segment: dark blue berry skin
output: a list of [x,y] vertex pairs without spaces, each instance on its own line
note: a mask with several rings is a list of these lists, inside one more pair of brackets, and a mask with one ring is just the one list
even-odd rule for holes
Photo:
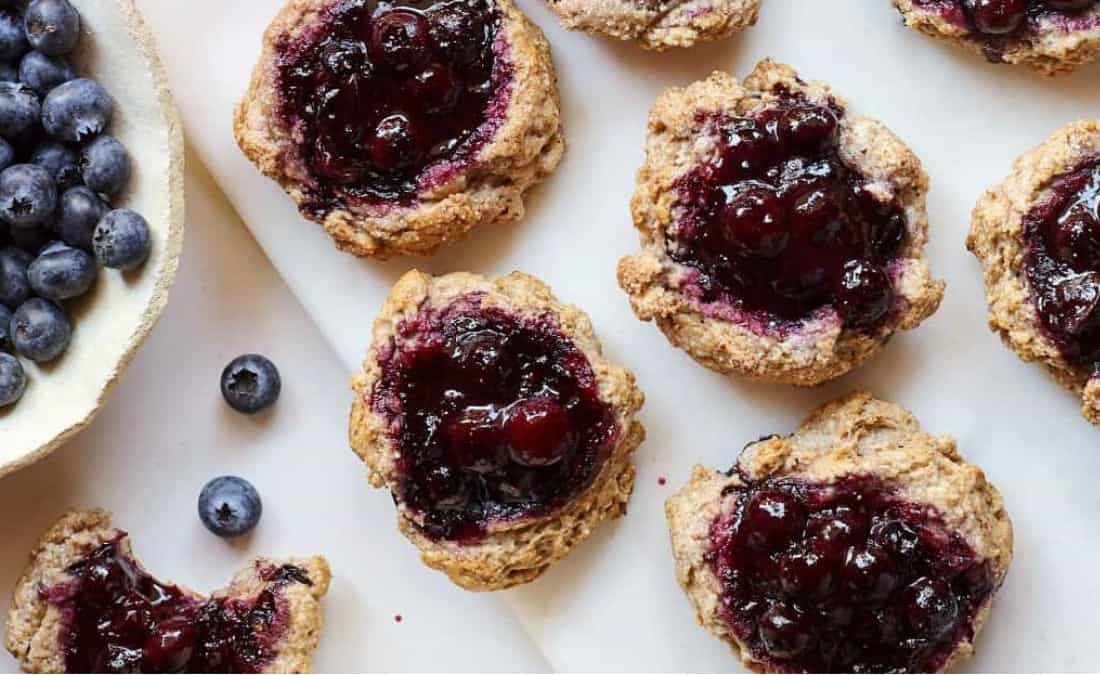
[[26,377],[23,367],[17,358],[9,354],[0,352],[0,409],[14,405],[22,397],[26,384]]
[[57,203],[57,190],[52,176],[42,167],[32,164],[17,164],[0,172],[0,218],[15,228],[26,228],[40,226],[53,219]]
[[15,149],[4,139],[0,137],[0,171],[1,171],[9,167],[13,162],[15,158]]
[[12,317],[12,313],[6,305],[0,303],[0,352],[11,352],[13,349],[10,332],[10,322]]
[[41,118],[42,126],[48,134],[58,140],[77,143],[84,142],[103,132],[109,124],[112,116],[114,103],[110,96],[102,86],[92,80],[81,78],[63,83],[49,92],[41,105]]
[[14,313],[11,323],[12,338],[17,353],[31,360],[39,363],[53,361],[63,354],[71,341],[72,333],[71,324],[63,309],[53,302],[42,298],[32,298],[20,306]]
[[47,140],[38,145],[30,155],[30,163],[40,166],[47,170],[54,179],[59,191],[63,191],[81,182],[81,175],[79,165],[79,155],[73,148],[66,144],[57,141]]
[[70,245],[89,251],[93,251],[93,236],[97,225],[110,210],[109,205],[90,189],[82,185],[70,188],[63,193],[59,201],[56,224],[58,232],[64,242]]
[[17,13],[3,8],[0,12],[0,61],[15,62],[30,48],[24,29],[24,24]]
[[80,18],[76,9],[66,0],[32,0],[24,12],[24,25],[27,39],[32,47],[46,54],[54,56],[67,54],[73,50],[79,40]]
[[134,269],[143,264],[148,257],[151,246],[151,236],[148,224],[140,214],[128,209],[117,209],[106,214],[96,227],[93,236],[93,248],[96,259],[102,266],[126,271]]
[[131,165],[129,156],[124,146],[114,137],[107,135],[101,135],[85,146],[80,154],[80,165],[84,182],[89,188],[98,193],[110,196],[116,195],[126,187],[131,175]]
[[0,82],[0,135],[9,140],[25,138],[34,131],[38,124],[42,109],[37,93],[32,89],[21,83],[15,82]]
[[27,277],[27,269],[33,260],[33,256],[19,248],[9,246],[0,250],[0,303],[11,308],[20,306],[31,297],[32,293]]
[[0,82],[18,82],[19,78],[18,69],[13,65],[7,62],[0,61]]
[[281,377],[277,368],[270,360],[263,356],[255,354],[247,354],[236,358],[227,365],[222,374],[221,381],[222,394],[228,404],[237,411],[246,414],[255,414],[273,405],[277,400],[281,392]]
[[76,77],[75,72],[65,58],[61,56],[50,56],[33,49],[25,55],[21,61],[18,70],[19,80],[34,90],[40,95],[44,95],[57,86]]
[[27,273],[30,286],[39,297],[59,301],[81,296],[90,289],[96,278],[97,268],[94,260],[90,254],[78,248],[50,244],[30,265]]
[[211,532],[219,537],[228,538],[242,536],[255,528],[263,514],[262,501],[256,489],[250,482],[236,476],[223,476],[212,480],[205,485],[200,494],[198,501],[198,514],[204,526]]

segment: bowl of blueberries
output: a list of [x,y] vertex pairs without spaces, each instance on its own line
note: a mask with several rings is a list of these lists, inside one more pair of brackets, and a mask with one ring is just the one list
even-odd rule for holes
[[29,464],[53,450],[90,422],[163,310],[176,271],[183,238],[183,142],[180,126],[154,45],[133,0],[0,0],[0,476]]

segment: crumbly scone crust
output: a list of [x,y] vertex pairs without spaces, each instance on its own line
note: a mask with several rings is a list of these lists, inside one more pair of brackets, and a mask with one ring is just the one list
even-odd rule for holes
[[[463,169],[447,180],[418,195],[411,207],[389,204],[338,207],[326,213],[321,223],[339,248],[359,256],[383,259],[397,255],[429,255],[445,244],[463,238],[477,225],[516,221],[526,213],[523,198],[527,190],[550,175],[561,161],[566,146],[561,126],[558,85],[549,45],[543,33],[509,0],[495,0],[502,17],[502,32],[514,73],[506,94],[509,98],[500,127]],[[263,173],[280,184],[299,206],[307,201],[313,177],[279,115],[277,47],[283,40],[299,37],[322,20],[323,12],[336,0],[289,0],[265,31],[262,54],[254,70],[248,91],[235,108],[234,131],[241,150]]]
[[1086,120],[1068,124],[1058,130],[1040,146],[1024,154],[1016,161],[1012,174],[984,194],[974,208],[967,247],[983,265],[990,328],[1026,362],[1040,361],[1058,382],[1081,396],[1084,416],[1094,424],[1100,425],[1100,378],[1094,377],[1089,368],[1067,361],[1043,329],[1023,268],[1027,247],[1022,219],[1042,197],[1055,177],[1078,167],[1083,162],[1100,156],[1100,120]]
[[[978,468],[965,462],[951,437],[922,433],[916,418],[898,405],[877,400],[866,393],[854,393],[823,406],[809,417],[791,437],[764,439],[746,448],[738,459],[738,466],[751,481],[773,476],[795,476],[817,482],[830,483],[851,474],[869,474],[896,485],[903,499],[937,507],[947,525],[962,535],[980,560],[988,560],[998,585],[1003,581],[1013,556],[1013,530],[1001,496]],[[758,672],[767,671],[766,665],[756,662],[720,616],[720,583],[704,557],[709,547],[709,527],[718,516],[736,507],[737,493],[722,497],[726,486],[742,486],[742,478],[696,465],[689,484],[665,503],[678,580],[693,604],[699,624],[729,644],[746,666]],[[989,615],[992,597],[975,613],[973,638],[961,642],[944,664],[943,671],[973,654],[973,643]]]
[[722,71],[687,87],[670,89],[659,98],[649,118],[645,166],[640,170],[632,203],[633,220],[641,235],[643,251],[620,260],[617,277],[639,319],[655,321],[671,342],[711,369],[756,380],[810,386],[841,376],[874,356],[897,329],[913,329],[939,308],[945,284],[932,278],[923,255],[928,226],[926,203],[928,180],[917,157],[880,122],[848,114],[842,119],[840,149],[841,158],[871,180],[870,188],[885,198],[894,197],[904,208],[908,223],[908,240],[893,274],[896,297],[904,303],[874,332],[843,330],[840,321],[807,321],[798,332],[787,336],[761,335],[741,325],[705,315],[696,302],[674,287],[686,268],[672,261],[666,253],[667,232],[676,220],[678,202],[677,181],[716,151],[715,145],[701,135],[698,114],[728,113],[742,116],[775,100],[774,88],[779,84],[816,102],[843,101],[823,83],[801,81],[792,67],[764,59],[742,83]]
[[565,27],[636,42],[646,49],[663,50],[674,47],[689,47],[701,42],[725,39],[757,22],[761,0],[669,0],[660,7],[648,7],[636,0],[548,0],[551,8],[560,16]]
[[[59,645],[59,636],[62,629],[60,610],[39,597],[39,589],[63,581],[68,567],[82,559],[100,545],[116,538],[121,532],[111,526],[111,514],[102,510],[69,512],[60,518],[43,537],[31,553],[31,561],[16,587],[5,635],[5,646],[27,673],[65,673],[64,658]],[[286,586],[281,595],[286,601],[289,620],[285,634],[278,647],[278,656],[265,666],[264,673],[301,673],[310,671],[312,655],[319,641],[322,623],[320,600],[327,591],[331,577],[327,561],[320,556],[280,560],[258,559],[237,574],[228,588],[214,593],[213,597],[253,598],[268,584],[259,577],[257,568],[267,565],[293,564],[306,571],[313,585],[294,584]],[[129,536],[120,541],[120,550],[128,556],[134,557]],[[186,587],[178,586],[186,593],[201,597]]]
[[473,292],[483,293],[483,307],[502,307],[519,314],[541,316],[549,312],[557,319],[559,329],[586,355],[598,381],[600,399],[612,407],[620,432],[615,446],[591,486],[567,504],[542,516],[491,524],[483,540],[473,545],[431,540],[417,528],[413,514],[397,501],[397,524],[404,535],[420,548],[424,563],[447,574],[454,583],[469,590],[499,590],[532,581],[591,534],[601,522],[623,516],[636,476],[631,456],[644,439],[644,427],[634,418],[644,403],[644,395],[636,385],[634,374],[605,360],[589,319],[580,309],[560,302],[542,281],[518,272],[490,279],[467,272],[436,277],[413,270],[404,275],[394,287],[373,328],[373,341],[361,372],[354,379],[355,396],[349,423],[350,446],[367,463],[371,485],[396,491],[400,480],[396,460],[400,456],[386,420],[371,410],[371,394],[382,373],[378,354],[393,343],[398,324],[429,307],[444,307]]
[[[1004,63],[1024,65],[1046,76],[1058,76],[1068,74],[1083,65],[1095,60],[1100,54],[1100,24],[1090,29],[1068,32],[1046,20],[1035,39],[1021,39],[997,55]],[[974,38],[967,29],[947,19],[936,8],[922,7],[913,0],[890,0],[901,13],[907,26],[931,37],[942,39],[983,55],[987,55],[982,42]],[[1100,6],[1087,11],[1100,18]]]

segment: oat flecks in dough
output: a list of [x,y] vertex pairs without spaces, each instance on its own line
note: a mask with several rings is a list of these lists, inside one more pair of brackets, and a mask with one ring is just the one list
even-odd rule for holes
[[402,533],[420,548],[424,563],[447,574],[453,582],[471,591],[499,590],[532,581],[586,538],[603,522],[623,515],[634,485],[633,453],[645,438],[644,428],[635,418],[645,399],[632,373],[606,361],[588,317],[577,307],[560,302],[542,281],[518,272],[492,279],[469,273],[454,273],[437,277],[411,270],[397,282],[373,327],[373,340],[362,370],[352,382],[356,393],[349,424],[351,447],[367,463],[371,485],[388,488],[396,494],[401,479],[396,462],[400,454],[386,420],[370,408],[371,393],[382,375],[378,354],[394,343],[397,326],[427,308],[442,308],[472,293],[482,293],[482,306],[501,307],[523,315],[541,316],[550,313],[557,319],[559,331],[572,340],[587,358],[597,378],[599,398],[611,407],[619,429],[618,439],[603,467],[589,487],[564,506],[540,516],[490,524],[480,542],[465,544],[430,539],[421,532],[407,508],[397,503],[397,522]]
[[548,0],[551,7],[560,16],[565,27],[636,42],[644,48],[658,50],[681,47],[690,47],[701,42],[725,39],[756,23],[760,8],[760,0]]

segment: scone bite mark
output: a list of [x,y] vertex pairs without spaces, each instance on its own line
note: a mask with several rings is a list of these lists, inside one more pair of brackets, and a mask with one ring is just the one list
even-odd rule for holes
[[305,217],[323,224],[341,247],[359,255],[382,258],[400,254],[426,254],[465,234],[475,225],[518,219],[523,213],[523,193],[557,167],[563,151],[556,78],[545,36],[508,0],[290,0],[268,29],[250,89],[237,108],[235,130],[241,149],[268,175],[284,186]]
[[731,472],[721,473],[697,467],[689,484],[666,503],[679,580],[694,604],[701,624],[733,647],[750,669],[770,672],[941,672],[972,653],[974,641],[989,613],[993,595],[1004,580],[1012,555],[1012,528],[1000,496],[978,469],[963,462],[951,439],[922,433],[913,417],[899,407],[858,393],[822,407],[790,437],[773,437],[748,445]]
[[756,23],[760,7],[760,0],[602,0],[596,3],[589,0],[547,0],[551,8],[560,16],[565,27],[638,43],[643,48],[661,51],[671,48],[685,48],[703,42],[725,39]]
[[632,210],[644,251],[621,260],[618,277],[640,319],[656,321],[671,341],[711,369],[767,381],[813,385],[841,375],[870,358],[898,328],[914,328],[939,306],[944,284],[931,278],[922,254],[927,232],[927,178],[914,154],[881,124],[849,114],[846,103],[823,84],[803,82],[791,68],[765,60],[741,83],[721,72],[683,89],[671,89],[658,100],[650,117],[646,162],[640,172]]
[[605,362],[587,317],[573,307],[559,303],[542,282],[518,273],[494,279],[461,273],[436,278],[412,271],[399,281],[375,324],[374,341],[356,385],[350,432],[353,447],[370,467],[372,482],[393,492],[400,529],[423,550],[425,562],[448,573],[455,582],[475,591],[502,588],[531,580],[590,533],[599,522],[621,515],[633,486],[631,456],[644,434],[634,418],[643,401],[630,373]]

